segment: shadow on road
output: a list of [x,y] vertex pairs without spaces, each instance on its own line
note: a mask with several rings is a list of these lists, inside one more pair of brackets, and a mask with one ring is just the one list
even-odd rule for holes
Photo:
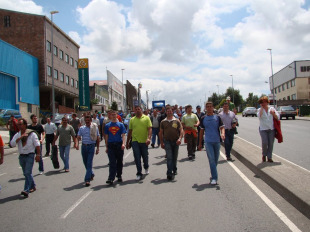
[[133,162],[126,162],[123,166],[123,167],[127,167],[133,165],[135,165],[135,161],[131,161]]
[[189,158],[187,158],[189,157],[183,158],[177,161],[182,163],[183,162],[188,162],[186,161],[191,162],[195,161],[195,159],[189,160]]
[[165,155],[163,155],[159,156],[153,157],[157,159],[161,159],[165,158]]
[[151,181],[151,183],[154,183],[152,184],[157,185],[166,183],[170,184],[168,183],[173,183],[177,181],[175,180],[161,179],[158,178]]
[[85,188],[84,182],[81,182],[81,183],[74,185],[73,186],[64,188],[65,191],[70,191],[80,189]]
[[266,167],[273,166],[283,165],[282,164],[281,162],[275,162],[271,163],[267,162],[263,162],[259,164],[258,163],[257,168],[262,169]]
[[20,181],[24,181],[26,179],[22,178],[18,178],[16,179],[12,179],[7,182],[12,182],[12,183]]
[[157,165],[157,166],[165,164],[167,164],[167,160],[165,159],[163,160],[161,160],[161,161],[157,163],[153,163],[153,165]]
[[11,196],[6,198],[0,199],[0,204],[2,204],[13,201],[18,200],[23,200],[27,198],[21,197],[18,193],[18,195]]
[[62,170],[52,170],[54,171],[49,171],[44,174],[47,176],[58,175],[59,174],[66,173],[63,171],[64,172],[59,172]]
[[94,166],[93,169],[97,169],[106,168],[110,166],[108,165],[102,165],[100,166]]
[[202,191],[206,189],[213,189],[220,190],[220,186],[216,185],[207,184],[197,185],[199,184],[195,184],[191,187],[194,189],[196,189],[196,191]]

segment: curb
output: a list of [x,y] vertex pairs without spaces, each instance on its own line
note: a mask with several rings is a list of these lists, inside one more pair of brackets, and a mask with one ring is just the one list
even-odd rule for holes
[[[256,164],[249,158],[250,154],[244,152],[240,152],[237,146],[237,149],[233,147],[231,153],[241,162],[260,178],[264,181],[273,189],[293,206],[299,211],[303,214],[310,220],[310,201],[304,196],[310,196],[308,191],[302,191],[306,188],[309,188],[310,185],[307,184],[307,181],[303,182],[303,178],[309,179],[310,175],[309,173],[305,175],[297,175],[301,172],[302,173],[303,171],[298,170],[298,167],[288,163],[284,160],[278,163],[278,170],[283,165],[289,166],[286,171],[284,167],[283,169],[284,172],[279,174],[282,177],[277,179],[277,170],[266,170],[268,166],[272,166],[272,164],[264,163]],[[237,139],[240,146],[247,146],[246,142],[240,140],[242,139]],[[288,182],[295,178],[300,181],[293,182],[295,186],[291,186]],[[261,150],[259,153],[255,152],[255,156],[261,158]],[[234,139],[234,146],[237,141]],[[275,166],[273,166],[273,169],[276,169]],[[251,151],[248,149],[248,153]],[[243,145],[240,144],[243,143]]]

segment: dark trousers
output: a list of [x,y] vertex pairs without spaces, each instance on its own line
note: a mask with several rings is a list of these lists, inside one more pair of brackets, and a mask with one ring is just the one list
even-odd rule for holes
[[[197,147],[198,149],[199,143],[198,143],[200,140],[200,132],[201,128],[200,127],[196,128],[198,129],[197,135],[198,133]],[[203,133],[202,138],[202,149],[204,146],[204,137],[203,139],[204,135]]]
[[187,134],[186,132],[185,137],[185,138],[187,142],[187,146],[188,156],[191,157],[191,156],[195,156],[195,152],[197,144],[197,137],[193,137],[195,136],[192,134]]
[[141,158],[142,156],[144,170],[149,168],[148,157],[148,145],[147,147],[146,143],[138,143],[137,141],[133,141],[132,144],[132,146],[134,157],[135,162],[137,170],[137,175],[142,176],[142,171]]
[[50,151],[50,147],[53,141],[54,137],[54,133],[52,134],[46,134],[46,139],[45,137],[46,143],[46,154],[49,155]]
[[177,169],[177,162],[179,147],[180,146],[176,144],[176,141],[168,141],[164,140],[166,155],[167,153],[167,175],[171,175],[176,173]]
[[123,142],[108,142],[108,148],[109,166],[109,180],[114,180],[116,175],[119,178],[121,178],[122,174],[123,164],[123,160],[124,150],[121,149],[122,143]]
[[10,142],[14,136],[17,132],[16,131],[12,131],[10,130],[9,132]]
[[225,138],[224,142],[225,148],[225,153],[227,158],[230,158],[230,155],[233,144],[234,136],[235,132],[236,131],[232,130],[225,129]]

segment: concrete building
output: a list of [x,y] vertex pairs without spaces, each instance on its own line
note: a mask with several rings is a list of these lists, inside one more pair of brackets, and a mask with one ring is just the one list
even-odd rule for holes
[[[96,109],[99,111],[103,112],[108,110],[109,106],[109,94],[108,90],[107,81],[105,80],[98,80],[96,81],[89,81],[90,95],[90,100],[94,99],[98,99],[98,104],[96,105]],[[98,108],[99,106],[99,110]]]
[[20,111],[22,116],[28,120],[29,120],[31,114],[35,114],[39,116],[39,102],[38,59],[15,47],[1,40],[0,41],[0,109],[15,109]]
[[[51,31],[52,25],[50,19],[44,16],[0,9],[0,18],[3,23],[0,24],[0,39],[1,39],[38,58],[39,62],[39,74],[40,98],[40,112],[52,112],[52,72],[54,72],[55,100],[56,112],[63,113],[68,113],[74,111],[75,106],[78,101],[79,92],[78,87],[78,75],[77,64],[79,57],[79,45],[58,27],[54,23],[53,28],[53,49],[51,46]],[[51,58],[53,53],[54,59],[54,70],[52,70]]]
[[274,84],[274,91],[272,88],[272,77],[269,77],[270,89],[272,93],[274,92],[277,104],[277,106],[290,105],[296,106],[301,105],[310,105],[310,60],[302,60],[300,61],[295,61],[291,63],[276,73],[275,73],[273,78]]
[[127,80],[125,85],[126,93],[126,98],[127,112],[133,111],[134,110],[134,106],[138,104],[137,89]]

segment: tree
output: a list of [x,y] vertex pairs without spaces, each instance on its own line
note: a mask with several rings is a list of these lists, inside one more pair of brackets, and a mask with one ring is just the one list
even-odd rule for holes
[[118,110],[118,106],[116,102],[114,101],[113,100],[111,107],[111,109],[117,111]]
[[245,102],[246,102],[246,106],[249,107],[257,107],[258,105],[258,100],[259,100],[258,96],[253,94],[254,93],[249,93],[248,97]]
[[215,108],[219,108],[219,107],[221,100],[223,100],[225,97],[225,95],[223,94],[218,95],[218,94],[214,92],[211,97],[208,98],[208,101],[211,101],[213,104]]
[[229,87],[226,91],[225,95],[225,99],[229,96],[231,98],[231,102],[233,102],[237,108],[239,106],[243,103],[243,99],[241,95],[240,94],[240,90],[234,89],[231,88],[233,87]]

